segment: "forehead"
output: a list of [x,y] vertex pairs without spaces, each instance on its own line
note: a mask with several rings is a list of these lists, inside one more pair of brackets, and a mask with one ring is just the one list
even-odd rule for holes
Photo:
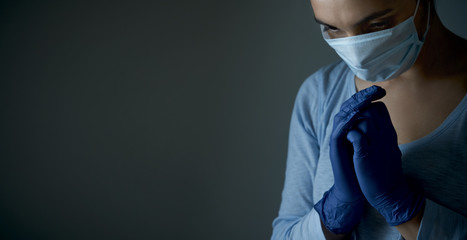
[[407,3],[413,1],[405,0],[310,0],[316,18],[331,25],[338,26],[343,24],[347,24],[358,21],[363,16],[367,16],[375,12],[382,11],[390,8],[393,9],[398,9],[406,7]]

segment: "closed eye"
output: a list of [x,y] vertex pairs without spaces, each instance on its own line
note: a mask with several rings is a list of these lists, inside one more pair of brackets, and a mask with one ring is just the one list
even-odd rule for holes
[[377,30],[381,30],[389,27],[389,22],[387,21],[383,21],[381,22],[371,23],[369,26],[370,29]]
[[395,26],[396,22],[394,16],[390,16],[388,17],[387,17],[368,22],[368,23],[366,26],[366,32],[372,32],[384,30]]
[[335,32],[333,31],[338,31],[339,29],[335,27],[327,25],[323,25],[322,28],[323,33],[324,32],[331,31]]
[[327,24],[319,20],[315,17],[315,21],[322,26],[321,27],[321,28],[323,32],[327,32],[329,31],[334,32],[339,31],[339,29],[333,26]]

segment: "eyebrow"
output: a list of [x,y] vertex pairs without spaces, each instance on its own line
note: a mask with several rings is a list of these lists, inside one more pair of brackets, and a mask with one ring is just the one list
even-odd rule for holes
[[[388,8],[390,9],[387,9],[373,13],[363,18],[357,22],[354,26],[359,25],[363,23],[367,22],[385,15],[394,10],[392,8]],[[317,23],[320,24],[335,28],[335,27],[324,22],[316,18],[316,15],[314,18]]]
[[320,20],[316,18],[316,15],[314,18],[317,23],[323,25],[330,26],[328,27],[336,28],[333,26],[323,22]]

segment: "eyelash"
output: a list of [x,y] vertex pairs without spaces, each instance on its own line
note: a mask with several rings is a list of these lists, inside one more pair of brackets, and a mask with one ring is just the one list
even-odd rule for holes
[[[378,22],[370,24],[369,27],[371,29],[375,29],[377,30],[387,28],[390,24],[390,22],[388,21],[380,21],[382,22]],[[340,29],[326,25],[323,25],[322,30],[323,32],[334,31],[332,32],[336,32]]]
[[369,26],[370,28],[379,29],[386,28],[389,24],[389,22],[387,21],[381,21],[383,22],[378,22],[370,24]]
[[339,28],[332,27],[325,25],[323,25],[322,31],[325,32],[329,31],[329,30],[333,31],[337,31],[338,29]]

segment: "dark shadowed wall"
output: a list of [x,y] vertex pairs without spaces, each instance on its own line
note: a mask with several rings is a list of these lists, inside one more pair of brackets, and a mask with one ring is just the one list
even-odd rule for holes
[[[320,67],[338,59],[325,44],[314,21],[310,4],[305,0],[289,1],[281,0],[205,1],[0,1],[0,136],[0,239],[269,239],[271,232],[271,223],[278,210],[284,177],[289,121],[296,92],[304,79]],[[464,30],[466,17],[454,26]],[[462,7],[465,16],[465,2]]]

